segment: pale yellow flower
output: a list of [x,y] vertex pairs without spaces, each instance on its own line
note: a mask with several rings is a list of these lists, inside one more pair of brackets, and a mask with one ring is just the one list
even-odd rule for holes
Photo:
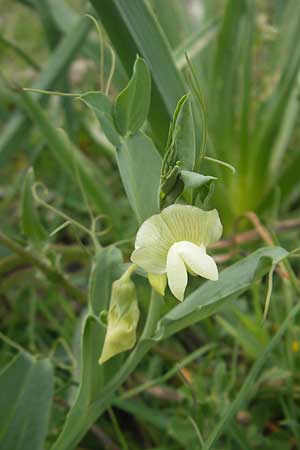
[[171,291],[178,300],[183,300],[188,280],[187,272],[193,275],[198,275],[211,280],[218,280],[218,270],[214,259],[206,253],[206,247],[220,239],[222,232],[222,227],[217,210],[206,211],[193,206],[176,204],[168,207],[159,214],[151,216],[141,225],[136,236],[135,249],[131,256],[131,260],[146,271],[150,282],[154,288],[163,295],[167,280]]

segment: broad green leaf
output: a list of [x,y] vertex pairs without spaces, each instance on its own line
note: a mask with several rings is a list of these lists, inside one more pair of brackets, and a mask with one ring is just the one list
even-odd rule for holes
[[149,118],[154,133],[161,148],[167,136],[169,123],[178,100],[184,95],[185,89],[181,75],[175,65],[169,45],[153,13],[145,0],[105,0],[91,0],[90,2],[94,7],[126,71],[130,76],[137,53],[144,58],[150,70],[153,82],[151,104]]
[[197,189],[217,179],[216,177],[203,175],[198,173],[184,170],[183,169],[180,173],[181,178],[184,183],[185,188],[188,188]]
[[161,158],[152,141],[142,132],[138,132],[137,134],[127,137],[117,149],[117,160],[123,184],[132,208],[140,224],[148,217],[159,212],[159,194],[161,163]]
[[73,179],[76,184],[76,176],[79,177],[87,197],[98,210],[107,214],[111,219],[115,227],[118,227],[118,221],[116,209],[111,208],[111,199],[110,194],[103,182],[101,184],[102,177],[92,164],[69,139],[63,131],[58,129],[53,126],[38,103],[34,100],[32,96],[26,92],[22,91],[20,95],[22,96],[22,102],[24,109],[34,121],[57,161]]
[[42,225],[39,216],[35,202],[32,192],[32,188],[35,182],[33,169],[31,167],[27,173],[24,180],[22,192],[21,205],[21,225],[23,233],[28,237],[33,246],[39,249],[45,244],[48,234]]
[[115,146],[120,145],[120,136],[115,126],[113,119],[113,111],[112,104],[109,97],[105,96],[102,92],[89,92],[80,96],[80,97],[94,112],[100,123],[102,129],[108,140]]
[[155,338],[159,340],[164,339],[180,330],[197,322],[213,314],[217,311],[232,298],[236,298],[250,287],[252,283],[268,272],[273,264],[277,263],[287,256],[287,252],[283,249],[279,247],[267,247],[258,250],[245,258],[222,271],[217,282],[211,281],[206,282],[191,294],[180,304],[179,304],[163,317],[159,322],[156,329]]
[[142,58],[137,57],[134,65],[132,77],[124,90],[116,98],[114,106],[114,116],[116,125],[122,135],[126,135],[128,132],[135,133],[142,127],[147,118],[150,105],[151,93],[151,79],[149,71],[146,64]]
[[44,442],[48,427],[53,391],[53,369],[48,359],[36,359],[24,352],[20,352],[7,367],[6,366],[0,374],[0,388],[2,394],[0,400],[0,450],[41,450],[44,446]]
[[176,153],[176,159],[180,161],[183,169],[192,170],[195,164],[196,146],[193,115],[192,113],[191,100],[189,95],[185,95],[178,103],[174,114],[173,131],[173,137]]
[[[44,89],[48,89],[56,85],[69,66],[78,50],[84,43],[86,37],[91,26],[90,21],[85,17],[81,17],[74,27],[70,30],[54,52],[52,54],[46,66],[41,72],[33,85],[34,88]],[[1,132],[0,141],[0,161],[3,162],[19,149],[19,144],[24,138],[24,133],[28,131],[29,122],[26,116],[20,112],[16,112]]]

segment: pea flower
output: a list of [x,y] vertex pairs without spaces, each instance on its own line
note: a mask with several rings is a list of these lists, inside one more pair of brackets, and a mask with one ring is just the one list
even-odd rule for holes
[[193,206],[176,204],[166,208],[159,214],[153,215],[142,224],[137,233],[134,250],[131,256],[132,262],[144,269],[148,274],[149,282],[163,296],[167,282],[172,293],[178,300],[182,301],[188,280],[187,273],[201,276],[210,280],[218,280],[218,270],[214,259],[206,253],[206,246],[213,243],[220,239],[223,230],[217,210],[206,211]]

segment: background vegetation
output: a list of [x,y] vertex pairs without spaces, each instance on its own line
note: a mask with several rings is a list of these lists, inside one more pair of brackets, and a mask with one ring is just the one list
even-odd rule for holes
[[[0,450],[52,448],[62,429],[80,381],[80,332],[87,309],[87,297],[103,293],[103,269],[112,270],[101,259],[92,275],[92,243],[87,233],[56,212],[60,211],[86,227],[90,227],[91,217],[101,216],[94,224],[102,247],[116,244],[128,262],[138,224],[126,198],[117,166],[114,147],[105,137],[97,119],[84,103],[73,98],[24,93],[20,87],[77,93],[102,89],[112,98],[126,86],[137,54],[144,58],[151,72],[152,92],[150,112],[146,130],[162,155],[166,146],[169,124],[179,98],[189,90],[185,51],[194,65],[206,106],[208,123],[207,156],[200,171],[219,178],[209,202],[219,210],[225,230],[224,238],[212,249],[221,270],[261,247],[277,244],[290,251],[299,247],[300,210],[299,205],[300,140],[299,135],[300,4],[298,0],[94,0],[90,1],[60,0],[0,0],[0,178],[0,204],[1,222],[0,241],[1,355]],[[173,450],[190,448],[289,450],[300,448],[300,327],[293,305],[299,301],[299,263],[295,257],[261,280],[249,284],[247,292],[233,291],[232,300],[215,314],[157,344],[116,394],[105,414],[88,429],[77,449],[131,449]],[[37,194],[47,203],[36,205],[31,189],[35,179],[48,188],[48,195],[36,188]],[[196,138],[199,148],[205,131],[194,104]],[[138,285],[144,315],[148,307],[148,285],[141,281]],[[98,19],[103,34],[99,53],[99,37],[93,22],[84,15],[88,12]],[[235,166],[235,176],[227,167],[213,163],[209,158],[216,158]],[[265,300],[271,300],[268,315],[264,321]],[[95,349],[98,342],[91,338],[88,349]],[[59,132],[58,128],[64,129],[73,145]]]

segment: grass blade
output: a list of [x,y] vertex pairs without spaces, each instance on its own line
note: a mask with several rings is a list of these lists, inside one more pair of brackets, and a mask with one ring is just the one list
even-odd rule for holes
[[[85,17],[79,19],[79,21],[69,32],[51,56],[48,63],[39,75],[33,86],[35,88],[48,89],[54,86],[60,79],[72,61],[77,51],[83,44],[91,25],[89,20]],[[0,163],[4,163],[9,158],[17,151],[19,142],[24,138],[24,133],[28,128],[28,118],[20,112],[15,113],[2,131],[0,139]]]
[[224,430],[229,421],[233,418],[235,414],[246,400],[261,369],[265,363],[268,356],[279,343],[289,325],[300,310],[300,304],[298,303],[291,311],[278,330],[255,363],[254,363],[237,396],[224,414],[216,427],[206,441],[202,450],[210,450]]

